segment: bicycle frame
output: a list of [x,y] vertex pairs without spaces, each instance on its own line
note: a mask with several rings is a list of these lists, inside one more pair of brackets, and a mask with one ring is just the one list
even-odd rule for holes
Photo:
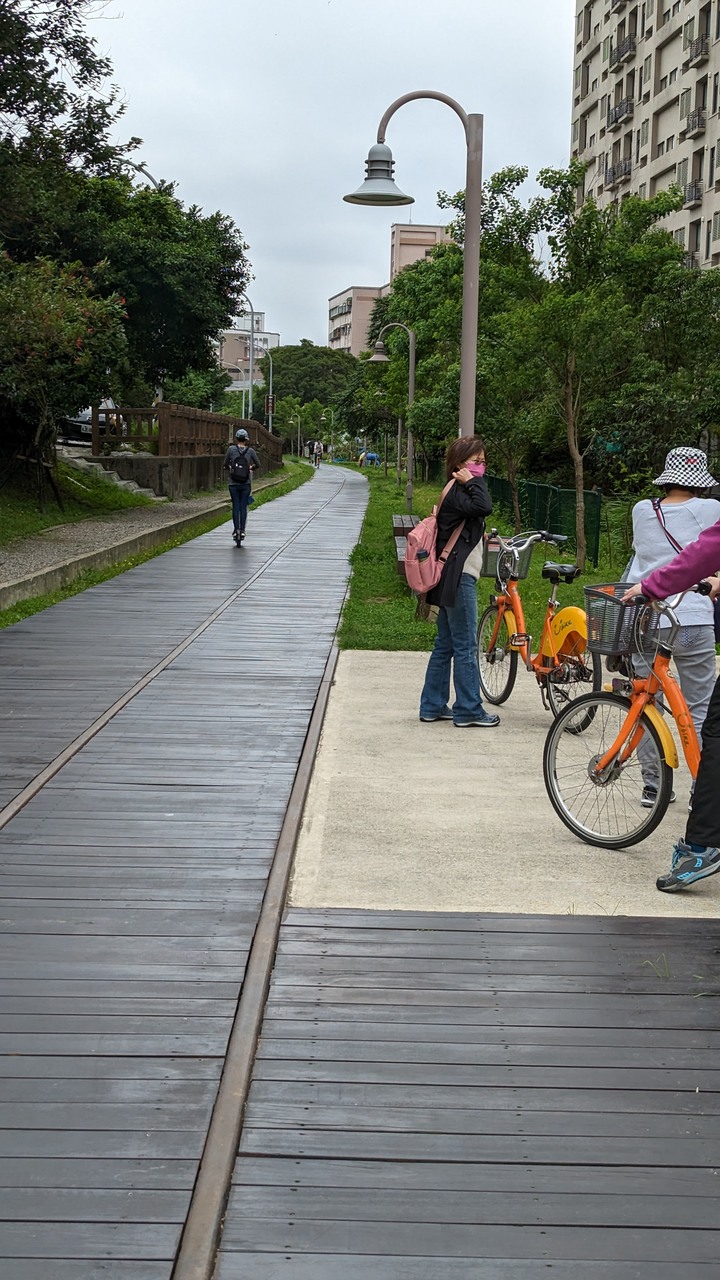
[[[509,612],[512,618],[513,628],[508,625],[511,638],[510,648],[519,653],[528,671],[534,671],[539,681],[561,665],[562,659],[558,656],[562,652],[564,640],[557,644],[552,625],[558,611],[557,598],[558,584],[554,584],[547,605],[538,650],[535,656],[531,654],[532,637],[526,632],[524,612],[517,579],[510,578],[502,592],[495,594],[493,598],[498,607],[498,613],[491,640],[491,646],[497,644],[503,620]],[[582,609],[570,606],[568,610],[567,628],[586,634],[586,622]],[[511,641],[517,636],[517,644]]]
[[644,732],[641,720],[643,712],[647,713],[657,729],[662,743],[666,761],[672,768],[677,768],[678,758],[674,740],[668,725],[655,704],[655,699],[659,691],[663,693],[677,727],[684,756],[692,777],[696,777],[700,759],[700,748],[694,724],[681,689],[669,669],[671,651],[662,645],[658,650],[647,677],[613,682],[613,689],[617,692],[627,691],[631,704],[626,718],[614,742],[596,762],[593,772],[602,775],[618,765],[624,765],[636,749]]

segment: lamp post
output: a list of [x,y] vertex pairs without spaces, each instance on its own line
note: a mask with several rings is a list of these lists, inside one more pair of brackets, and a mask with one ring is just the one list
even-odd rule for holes
[[407,102],[419,99],[434,99],[445,103],[459,116],[465,131],[467,150],[465,205],[465,239],[464,244],[459,431],[460,436],[472,436],[475,431],[475,413],[480,240],[482,184],[483,118],[481,114],[467,114],[457,101],[447,95],[433,91],[416,91],[404,95],[391,104],[382,118],[378,127],[376,144],[370,148],[366,165],[366,180],[356,191],[344,197],[345,201],[353,204],[389,206],[411,204],[415,199],[401,192],[393,180],[394,162],[390,148],[385,143],[386,127],[396,111]]
[[160,190],[160,184],[145,167],[142,163],[138,164],[126,158],[122,163],[126,164],[147,178],[152,185],[158,190]]
[[288,421],[290,425],[297,422],[297,455],[299,460],[301,456],[301,419],[300,414],[298,411],[296,414],[291,416]]
[[[389,329],[395,327],[403,328],[409,337],[409,366],[408,409],[414,404],[415,382],[416,347],[416,332],[401,322],[392,322],[383,326],[376,341],[373,354],[367,362],[389,363],[385,345],[382,341],[382,335]],[[407,439],[407,466],[406,509],[409,514],[412,510],[414,467],[414,445],[412,432],[408,426]],[[398,478],[400,473],[401,432],[399,427],[398,434]]]
[[270,367],[269,388],[268,394],[269,396],[270,410],[267,415],[268,423],[268,429],[272,435],[272,426],[273,412],[272,408],[273,384],[273,361],[269,349],[265,353],[269,362]]
[[[331,460],[334,461],[334,411],[331,406],[329,411],[331,416]],[[320,419],[320,423],[325,423],[327,420],[326,410],[322,412]]]
[[251,323],[249,351],[249,411],[248,416],[252,418],[253,406],[254,357],[255,312],[252,304],[246,294],[241,294],[250,311]]

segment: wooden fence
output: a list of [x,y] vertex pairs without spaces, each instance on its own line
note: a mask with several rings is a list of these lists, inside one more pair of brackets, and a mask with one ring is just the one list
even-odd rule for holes
[[280,467],[282,460],[282,440],[255,421],[218,414],[189,407],[163,402],[148,408],[118,408],[108,413],[94,405],[92,413],[92,448],[94,456],[98,456],[105,445],[129,445],[136,450],[145,450],[161,457],[223,456],[239,427],[246,428],[253,447],[262,451],[270,467]]

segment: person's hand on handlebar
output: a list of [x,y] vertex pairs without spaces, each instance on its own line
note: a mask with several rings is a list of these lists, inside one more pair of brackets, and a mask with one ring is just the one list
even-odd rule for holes
[[630,603],[639,596],[643,596],[642,583],[638,583],[632,585],[621,598],[621,603],[625,604]]
[[708,576],[705,580],[710,586],[709,598],[714,601],[720,594],[720,574],[713,576]]

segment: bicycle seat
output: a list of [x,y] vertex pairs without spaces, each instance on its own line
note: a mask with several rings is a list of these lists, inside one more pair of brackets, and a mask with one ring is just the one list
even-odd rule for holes
[[581,571],[576,564],[559,563],[547,561],[542,568],[542,577],[550,580],[553,585],[558,584],[562,578],[567,584],[572,583]]

